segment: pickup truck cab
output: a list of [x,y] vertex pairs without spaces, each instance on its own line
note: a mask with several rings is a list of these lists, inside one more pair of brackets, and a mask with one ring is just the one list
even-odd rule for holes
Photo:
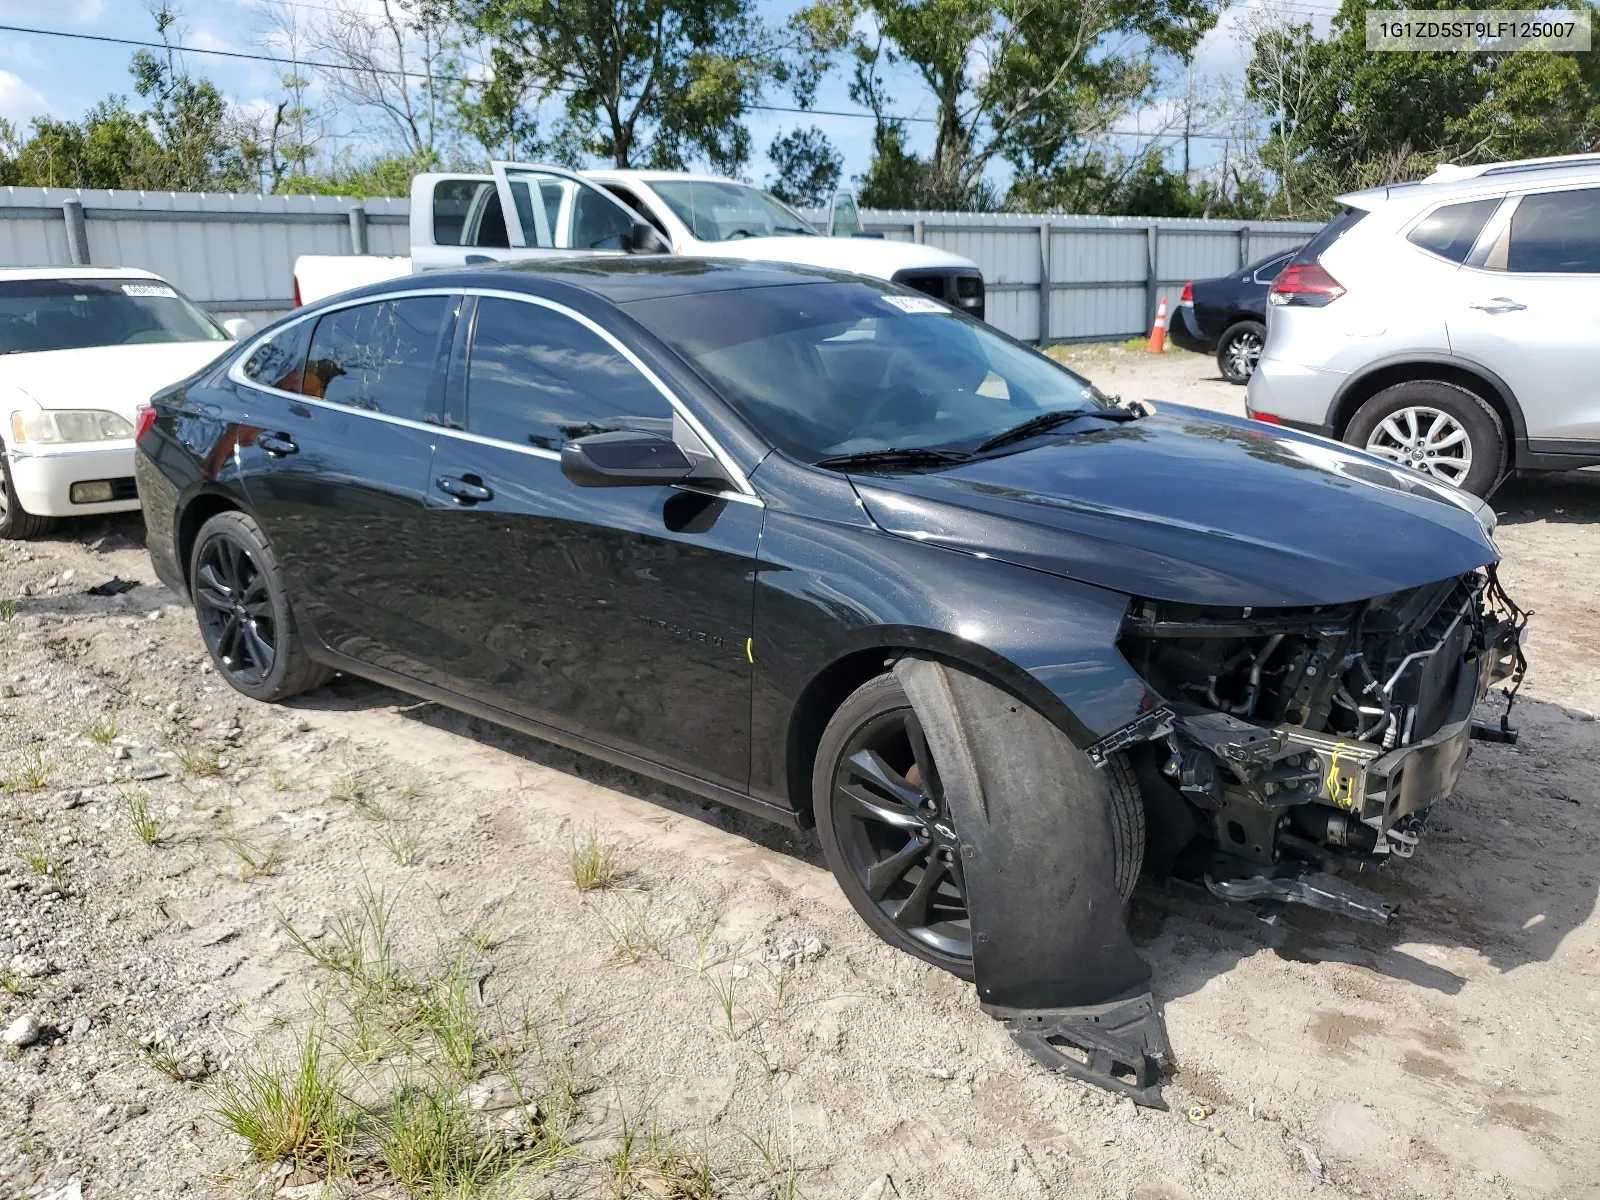
[[906,284],[980,319],[984,316],[984,284],[977,265],[968,259],[928,246],[871,237],[822,236],[802,217],[757,188],[730,179],[674,172],[600,171],[579,173],[545,165],[493,163],[489,174],[425,173],[412,179],[409,225],[411,255],[391,257],[339,255],[300,256],[294,269],[296,303],[306,305],[336,292],[413,273],[497,261],[518,261],[558,255],[653,253],[762,260],[840,269]]

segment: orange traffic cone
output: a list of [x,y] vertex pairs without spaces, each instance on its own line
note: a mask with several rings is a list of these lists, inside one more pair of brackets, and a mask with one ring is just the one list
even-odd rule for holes
[[1166,298],[1162,297],[1160,301],[1147,347],[1149,353],[1163,353],[1165,344],[1168,307]]

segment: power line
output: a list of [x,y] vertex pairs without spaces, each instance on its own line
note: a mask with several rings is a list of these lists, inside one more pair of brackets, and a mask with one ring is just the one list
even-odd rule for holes
[[[236,60],[255,61],[290,67],[384,75],[430,82],[472,83],[477,81],[466,77],[428,74],[403,70],[295,59],[263,54],[197,47],[110,36],[0,24],[0,31],[182,53],[208,55]],[[746,106],[752,110],[802,115],[874,120],[878,117],[869,111],[829,110],[757,103]],[[1160,138],[1229,141],[1236,140],[1236,135],[1192,132],[1107,129],[1105,133],[1112,136],[1156,139]],[[889,116],[885,120],[901,122],[935,124],[936,118],[921,116]]]

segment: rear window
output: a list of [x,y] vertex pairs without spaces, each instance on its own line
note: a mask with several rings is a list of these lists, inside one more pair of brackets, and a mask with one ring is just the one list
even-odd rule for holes
[[454,302],[447,296],[427,296],[385,301],[342,309],[323,316],[317,323],[304,371],[303,394],[335,403],[417,421],[437,421],[445,367],[454,330]]
[[449,179],[435,184],[433,204],[434,241],[438,245],[509,248],[509,240],[504,215],[495,183],[487,180]]
[[1460,263],[1465,261],[1484,226],[1501,202],[1499,197],[1445,205],[1425,217],[1407,236],[1407,240],[1452,262]]
[[1364,210],[1346,207],[1341,209],[1301,250],[1292,261],[1296,264],[1307,264],[1316,263],[1324,252],[1345,233],[1369,214]]
[[102,279],[9,280],[0,283],[0,355],[111,346],[225,340],[227,335],[205,314],[163,280],[150,278]]
[[1600,188],[1529,195],[1522,200],[1511,221],[1509,251],[1506,266],[1512,272],[1600,274]]

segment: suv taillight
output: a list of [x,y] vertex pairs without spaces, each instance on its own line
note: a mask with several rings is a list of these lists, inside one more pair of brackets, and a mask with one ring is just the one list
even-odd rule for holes
[[1276,306],[1292,305],[1296,306],[1323,307],[1344,294],[1346,289],[1318,263],[1290,264],[1274,280],[1269,291],[1269,301]]
[[303,306],[299,281],[297,276],[293,276],[293,305],[297,308]]
[[135,436],[136,443],[141,441],[154,424],[156,417],[156,411],[152,405],[140,405],[136,411]]
[[1192,281],[1185,284],[1179,300],[1180,306],[1193,306],[1193,288]]

